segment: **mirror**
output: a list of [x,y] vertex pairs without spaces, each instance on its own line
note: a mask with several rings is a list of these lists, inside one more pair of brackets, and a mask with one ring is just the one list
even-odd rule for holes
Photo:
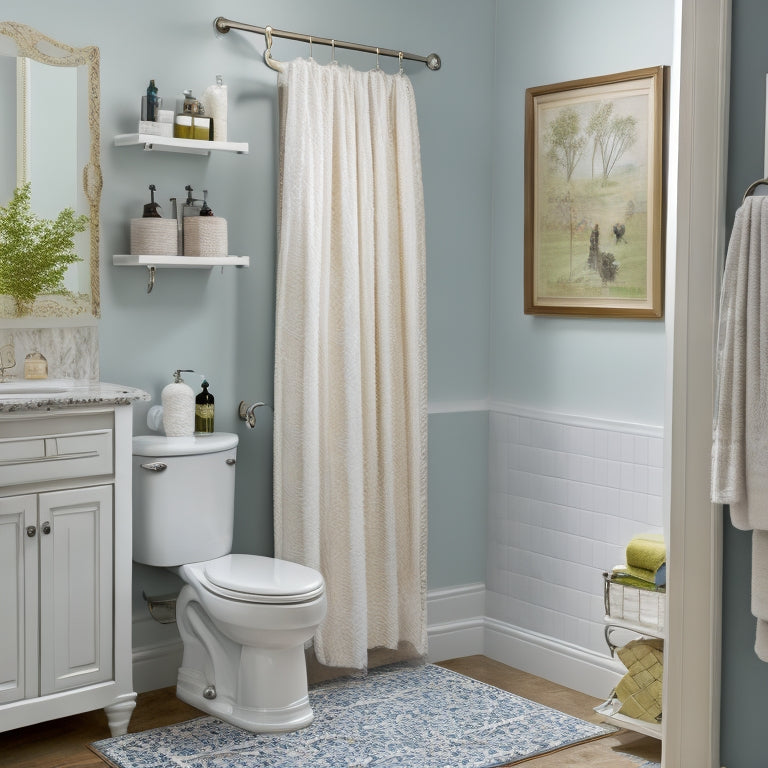
[[[69,318],[86,322],[100,315],[99,288],[99,207],[102,183],[99,155],[99,50],[95,45],[77,49],[56,41],[27,26],[13,22],[0,22],[0,91],[4,104],[16,107],[0,110],[0,136],[16,136],[16,142],[4,141],[0,147],[0,323],[7,319]],[[41,226],[48,227],[48,237],[39,236]]]

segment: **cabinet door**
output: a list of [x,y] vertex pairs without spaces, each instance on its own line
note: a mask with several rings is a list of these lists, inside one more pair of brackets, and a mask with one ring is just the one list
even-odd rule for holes
[[[0,498],[0,704],[37,695],[38,682],[37,677],[37,598],[38,586],[37,553],[38,533],[36,527],[37,498],[34,494]],[[26,530],[30,525],[34,536],[28,536]]]
[[39,494],[40,559],[40,694],[44,695],[111,679],[112,671],[113,511],[112,485],[91,487]]

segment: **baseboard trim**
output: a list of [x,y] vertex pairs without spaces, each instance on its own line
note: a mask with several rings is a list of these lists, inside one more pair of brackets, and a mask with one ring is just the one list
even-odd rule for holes
[[484,655],[507,665],[597,698],[606,699],[625,671],[620,662],[578,646],[520,628],[510,624],[486,617],[484,636]]
[[139,693],[176,685],[177,671],[181,664],[183,652],[183,645],[181,639],[166,641],[134,648],[133,653],[133,688]]
[[[598,698],[606,698],[624,671],[619,662],[577,646],[559,641],[486,616],[485,611],[486,590],[484,584],[477,583],[441,589],[430,590],[427,595],[428,637],[429,646],[428,660],[432,662],[473,655],[482,654],[513,667]],[[175,685],[177,672],[181,662],[183,648],[181,639],[148,642],[133,649],[134,690],[142,692]]]

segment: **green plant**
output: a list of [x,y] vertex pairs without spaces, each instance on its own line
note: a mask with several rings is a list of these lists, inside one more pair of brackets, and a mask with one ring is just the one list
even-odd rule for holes
[[81,260],[74,251],[74,234],[85,231],[88,225],[88,217],[84,215],[76,216],[72,208],[63,209],[55,220],[42,218],[32,212],[30,203],[31,186],[29,182],[15,189],[12,200],[4,207],[0,206],[0,294],[6,294],[15,298],[17,315],[25,314],[37,296],[43,293],[64,293],[63,278],[68,266]]

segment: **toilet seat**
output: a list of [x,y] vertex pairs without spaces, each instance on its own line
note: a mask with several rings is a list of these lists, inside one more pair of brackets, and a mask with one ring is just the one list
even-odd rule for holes
[[198,572],[202,585],[211,592],[220,596],[246,602],[274,604],[295,604],[309,601],[323,595],[325,587],[322,575],[314,569],[288,561],[255,555],[231,554],[202,563]]

